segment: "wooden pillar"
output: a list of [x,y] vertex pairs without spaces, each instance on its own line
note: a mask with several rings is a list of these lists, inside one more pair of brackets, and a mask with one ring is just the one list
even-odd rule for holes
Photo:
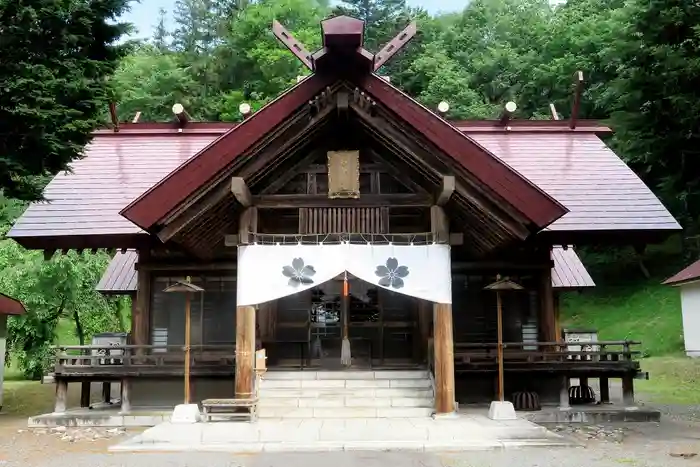
[[455,408],[454,350],[453,337],[452,312],[452,308],[450,304],[434,304],[434,341],[435,363],[435,379],[436,393],[435,397],[436,409],[436,414],[445,414],[454,412]]
[[65,413],[67,406],[67,400],[68,384],[67,380],[61,378],[56,380],[55,404],[54,409],[54,413]]
[[121,413],[130,413],[131,411],[130,394],[131,384],[130,380],[126,378],[121,380]]
[[553,290],[553,298],[554,320],[554,330],[557,342],[563,343],[563,338],[561,326],[560,315],[560,293]]
[[[150,341],[149,335],[150,325],[151,276],[149,271],[141,268],[137,272],[137,289],[135,303],[132,309],[131,330],[132,341],[133,345],[148,345]],[[139,259],[140,261],[146,253],[139,252]]]
[[91,392],[91,382],[81,382],[81,395],[80,404],[81,408],[85,408],[90,406]]
[[247,399],[253,397],[254,377],[254,358],[255,336],[255,308],[252,306],[237,306],[236,325],[236,348],[235,371],[235,397],[239,399]]
[[569,397],[569,377],[563,376],[560,380],[560,401],[559,406],[560,410],[570,410]]
[[102,385],[102,399],[105,404],[111,404],[111,382],[103,382]]
[[541,297],[540,301],[539,328],[539,337],[542,342],[554,342],[558,341],[554,303],[554,293],[552,285],[551,269],[546,269],[541,272],[540,293]]
[[622,376],[622,389],[623,403],[625,407],[635,407],[634,396],[634,381],[633,376],[629,375]]
[[2,410],[3,402],[3,383],[4,379],[5,359],[6,348],[7,328],[7,315],[0,315],[0,410]]
[[599,377],[600,396],[600,400],[601,404],[609,404],[610,402],[609,381],[608,377]]

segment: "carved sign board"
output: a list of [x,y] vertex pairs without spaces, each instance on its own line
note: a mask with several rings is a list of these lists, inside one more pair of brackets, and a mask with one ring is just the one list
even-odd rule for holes
[[328,151],[328,195],[330,199],[347,198],[352,198],[356,199],[360,197],[359,164],[359,151],[356,150],[352,151]]

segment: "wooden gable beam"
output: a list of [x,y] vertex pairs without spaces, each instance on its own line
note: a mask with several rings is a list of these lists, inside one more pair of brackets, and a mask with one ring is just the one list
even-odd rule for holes
[[309,70],[313,70],[311,59],[311,55],[300,42],[293,37],[282,24],[275,20],[273,21],[272,30],[277,39],[285,45]]
[[456,181],[454,176],[443,176],[440,189],[436,195],[436,205],[440,206],[444,206],[449,200],[452,196],[455,190],[456,185]]
[[380,68],[405,46],[417,33],[417,24],[414,20],[403,30],[383,47],[374,57],[374,71],[376,72]]
[[249,188],[245,181],[242,177],[233,177],[231,181],[231,192],[239,203],[243,206],[247,208],[253,206],[252,196]]

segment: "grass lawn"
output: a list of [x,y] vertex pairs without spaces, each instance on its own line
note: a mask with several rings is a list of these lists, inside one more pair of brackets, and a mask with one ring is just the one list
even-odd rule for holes
[[641,350],[644,356],[654,357],[680,354],[683,350],[682,321],[680,305],[680,295],[677,289],[661,285],[657,279],[630,285],[599,287],[589,291],[565,293],[562,298],[562,327],[589,328],[598,329],[599,340],[633,340],[642,342]]
[[650,373],[650,381],[635,381],[635,388],[637,392],[642,393],[652,402],[667,404],[681,404],[700,405],[700,390],[698,384],[700,380],[700,359],[694,359],[688,358],[683,355],[677,356],[653,357],[641,361],[642,369]]

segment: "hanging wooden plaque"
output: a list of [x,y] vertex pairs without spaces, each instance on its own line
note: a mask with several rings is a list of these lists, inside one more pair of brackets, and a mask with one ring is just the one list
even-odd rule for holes
[[359,168],[359,151],[328,151],[328,195],[330,199],[345,198],[354,198],[356,199],[360,197]]

